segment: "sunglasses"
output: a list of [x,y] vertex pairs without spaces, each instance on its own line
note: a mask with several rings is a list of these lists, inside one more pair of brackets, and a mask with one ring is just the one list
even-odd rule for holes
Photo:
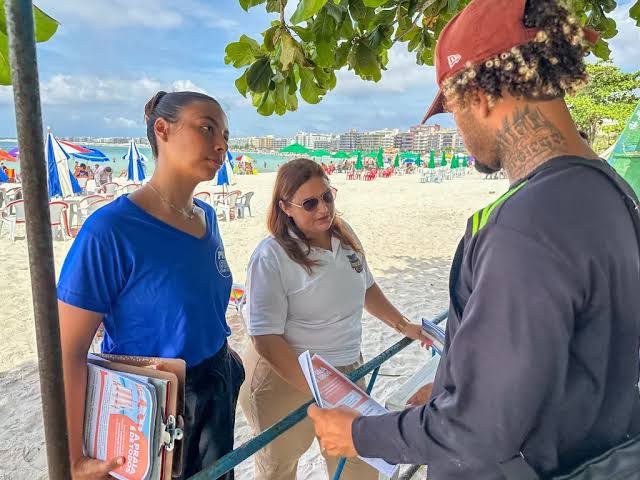
[[318,196],[305,199],[301,204],[297,204],[289,200],[288,203],[299,208],[301,208],[308,212],[312,212],[317,209],[321,200],[327,205],[332,205],[334,202],[337,195],[337,188],[332,187],[326,191],[322,194]]

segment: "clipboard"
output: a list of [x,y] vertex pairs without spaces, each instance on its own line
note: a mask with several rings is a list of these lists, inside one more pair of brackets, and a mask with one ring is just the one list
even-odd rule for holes
[[93,354],[88,358],[88,362],[111,370],[154,378],[167,381],[169,386],[167,390],[166,410],[163,414],[160,436],[161,452],[161,480],[167,480],[182,476],[184,456],[182,439],[184,426],[184,404],[186,373],[186,362],[181,359],[104,354]]

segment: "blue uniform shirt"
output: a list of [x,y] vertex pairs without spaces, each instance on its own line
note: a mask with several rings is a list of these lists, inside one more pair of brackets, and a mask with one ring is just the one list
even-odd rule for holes
[[133,203],[125,195],[99,210],[86,221],[67,256],[59,278],[58,297],[62,302],[84,309],[104,314],[105,336],[102,346],[103,353],[123,354],[185,359],[189,368],[215,354],[223,345],[230,331],[225,318],[232,282],[231,273],[226,260],[214,210],[196,198],[197,205],[205,211],[207,223],[206,234],[200,240],[157,219]]

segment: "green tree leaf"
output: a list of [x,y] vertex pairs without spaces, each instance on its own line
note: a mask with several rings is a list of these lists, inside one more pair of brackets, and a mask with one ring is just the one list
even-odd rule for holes
[[[4,2],[0,2],[0,85],[11,85],[11,77],[9,59],[8,39],[7,35],[6,18],[4,7]],[[33,6],[34,18],[35,38],[36,42],[44,42],[49,40],[57,31],[59,24],[56,20],[51,17],[38,8]]]
[[389,1],[387,0],[363,0],[364,5],[368,7],[375,8],[379,7],[383,5]]
[[587,64],[587,70],[590,79],[589,83],[574,96],[566,98],[573,120],[580,129],[587,132],[596,151],[605,150],[623,130],[627,119],[639,101],[638,89],[640,89],[640,71],[628,73],[621,71],[618,67],[606,62],[602,62],[595,64]]
[[640,0],[639,0],[634,4],[632,5],[629,11],[630,18],[636,20],[636,26],[640,27]]
[[604,39],[600,38],[593,48],[592,53],[597,57],[603,60],[608,60],[611,52],[607,42]]
[[327,2],[327,0],[299,0],[298,6],[291,18],[291,22],[295,24],[299,23],[310,18],[319,12],[322,8]]
[[314,104],[319,103],[326,91],[317,84],[313,72],[307,69],[302,68],[300,71],[300,93],[302,97],[307,103]]
[[240,6],[246,11],[247,11],[252,7],[259,5],[265,2],[267,0],[239,0]]
[[257,109],[258,113],[264,116],[269,116],[273,114],[275,109],[275,96],[273,91],[267,90],[265,93],[261,94],[262,96],[259,103],[258,102]]
[[281,51],[279,59],[283,72],[288,71],[294,63],[302,64],[304,61],[304,55],[300,46],[296,40],[286,31],[280,35]]
[[344,42],[340,44],[336,50],[334,67],[335,66],[337,70],[343,67],[347,64],[348,57],[351,50],[351,46],[352,46],[350,42]]
[[247,83],[247,73],[248,69],[235,81],[235,85],[237,89],[242,95],[242,96],[246,98],[248,86]]
[[350,53],[348,62],[351,68],[362,78],[366,80],[372,80],[378,82],[381,78],[381,67],[376,53],[367,45],[363,42],[358,42],[352,49]]
[[265,57],[261,57],[256,62],[251,65],[247,71],[246,76],[248,88],[253,92],[260,93],[266,92],[273,76],[273,72],[270,63],[269,58]]
[[236,68],[245,66],[251,64],[262,53],[259,44],[253,39],[245,35],[242,35],[239,41],[228,44],[225,50],[225,63],[227,64],[231,63]]

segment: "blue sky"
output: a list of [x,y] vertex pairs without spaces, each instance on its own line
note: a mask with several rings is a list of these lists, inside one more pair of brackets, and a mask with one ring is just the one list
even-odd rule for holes
[[[38,50],[44,121],[59,136],[144,136],[143,105],[158,90],[202,90],[219,99],[228,113],[232,136],[263,135],[292,136],[296,131],[340,132],[350,129],[407,128],[418,123],[436,90],[434,68],[415,65],[415,57],[406,51],[406,43],[392,49],[389,68],[379,83],[364,82],[347,70],[339,71],[337,87],[318,105],[308,105],[301,101],[299,111],[282,116],[261,117],[236,90],[233,82],[243,71],[224,64],[224,47],[244,33],[257,38],[268,26],[271,19],[262,5],[244,13],[236,0],[36,0],[36,4],[61,22],[58,32],[48,43],[39,44]],[[625,70],[640,69],[640,56],[636,53],[640,40],[640,31],[628,17],[629,0],[625,0],[615,13],[620,33],[611,43],[614,62]],[[0,87],[0,137],[15,136],[11,88]],[[450,126],[451,120],[444,115],[436,120]],[[298,2],[290,0],[290,14]]]

